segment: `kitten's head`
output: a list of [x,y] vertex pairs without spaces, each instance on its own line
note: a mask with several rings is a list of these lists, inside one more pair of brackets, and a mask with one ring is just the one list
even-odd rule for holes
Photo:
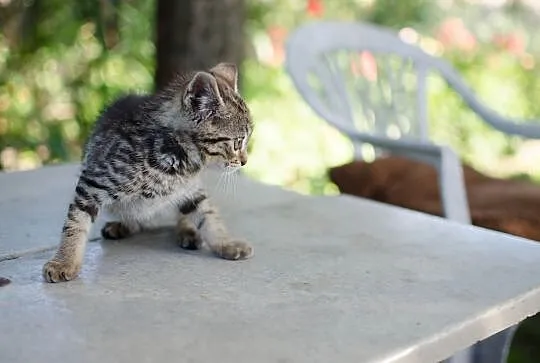
[[220,63],[206,72],[198,72],[193,74],[187,84],[183,94],[183,108],[192,125],[195,132],[195,140],[207,159],[212,163],[216,163],[229,168],[236,168],[247,164],[247,145],[252,132],[253,126],[248,107],[238,92],[237,87],[238,74],[236,65],[228,63]]

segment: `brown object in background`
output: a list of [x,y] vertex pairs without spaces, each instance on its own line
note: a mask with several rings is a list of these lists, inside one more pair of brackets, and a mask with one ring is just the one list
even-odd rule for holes
[[[437,174],[435,168],[427,164],[400,157],[391,156],[377,159],[372,163],[357,161],[329,169],[330,179],[336,184],[341,192],[435,215],[442,216],[442,208]],[[474,225],[540,241],[540,187],[530,183],[489,177],[467,165],[463,165],[463,170],[471,218]]]

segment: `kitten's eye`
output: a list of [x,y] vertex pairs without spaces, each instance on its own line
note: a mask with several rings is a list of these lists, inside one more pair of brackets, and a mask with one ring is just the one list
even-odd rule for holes
[[239,138],[234,140],[234,146],[233,144],[234,151],[239,151],[242,146],[243,142],[243,138]]

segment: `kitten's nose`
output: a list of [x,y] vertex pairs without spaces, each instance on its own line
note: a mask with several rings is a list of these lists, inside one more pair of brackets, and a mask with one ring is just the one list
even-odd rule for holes
[[247,153],[241,153],[239,156],[239,160],[241,164],[241,166],[244,166],[247,162],[248,156],[247,158]]

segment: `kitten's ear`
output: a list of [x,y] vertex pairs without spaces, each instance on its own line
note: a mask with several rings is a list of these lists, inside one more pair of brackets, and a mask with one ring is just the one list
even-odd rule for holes
[[236,65],[232,63],[219,63],[210,70],[213,73],[221,77],[228,83],[230,87],[237,91],[238,83],[238,69]]
[[184,93],[183,100],[185,106],[205,116],[213,112],[223,103],[216,80],[212,75],[206,72],[197,72],[188,84]]

